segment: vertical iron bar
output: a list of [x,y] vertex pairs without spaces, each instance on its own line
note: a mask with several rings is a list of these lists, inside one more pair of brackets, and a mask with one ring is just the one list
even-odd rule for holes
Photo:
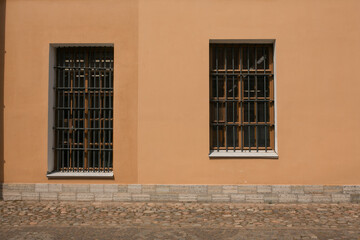
[[[266,111],[268,103],[267,101],[266,88],[267,77],[268,76],[264,75],[264,118],[265,138],[265,152],[267,152],[267,111]],[[266,73],[266,60],[267,56],[266,53],[266,49],[264,46],[263,50],[264,62],[264,74]]]
[[[102,81],[101,80],[100,85],[103,89],[104,88],[105,82],[105,51],[103,51],[103,55],[102,64],[103,68],[104,68],[102,72],[103,72]],[[102,121],[101,132],[101,136],[102,134],[103,141],[101,141],[103,146],[101,147],[104,148],[105,148],[104,130],[105,114],[105,110],[104,113],[104,117]],[[103,106],[100,106],[104,108],[105,100],[105,94],[101,92],[101,100],[100,105],[102,105]],[[102,154],[103,167],[103,171],[105,171],[105,157],[103,151]],[[102,109],[101,107],[100,109]]]
[[86,85],[85,87],[87,69],[86,68],[85,63],[86,65],[86,53],[84,49],[82,49],[81,54],[82,52],[82,56],[83,62],[82,67],[80,70],[82,74],[82,84],[80,84],[80,86],[82,85],[81,89],[81,93],[83,101],[82,105],[81,103],[82,109],[82,121],[81,119],[82,125],[82,145],[83,151],[82,149],[83,167],[83,171],[85,171],[87,170],[87,166],[85,165],[85,161],[87,149],[87,147],[85,143],[86,139],[85,133],[86,131],[85,126],[86,128],[86,112],[87,110],[85,104],[85,91]]
[[250,119],[251,121],[250,114],[250,106],[251,108],[250,99],[250,78],[249,74],[250,72],[250,68],[249,64],[250,64],[249,52],[250,50],[248,45],[247,50],[247,60],[248,74],[247,78],[248,82],[248,114],[248,134],[249,134],[248,138],[249,148],[249,152],[251,152],[251,130]]
[[[94,168],[98,162],[97,160],[95,163],[96,157],[96,143],[95,145],[96,139],[96,129],[95,131],[96,125],[96,113],[95,106],[96,108],[95,99],[95,90],[93,90],[92,98],[93,100],[93,116],[92,123],[93,129],[91,130],[92,136],[92,155],[94,164]],[[94,68],[93,86],[93,87],[95,86],[96,76],[96,68]],[[93,169],[94,171],[96,170],[94,169]]]
[[[72,120],[71,103],[71,83],[72,85],[71,78],[70,64],[68,61],[68,66],[67,81],[66,79],[67,85],[66,83],[67,89],[67,113],[67,118],[68,116],[67,123],[67,131],[66,129],[67,134],[68,148],[69,148],[67,151],[68,155],[67,160],[67,171],[70,171],[70,169],[69,169],[72,156],[71,150],[72,146],[70,145],[72,144],[71,137],[72,139],[71,129],[72,125],[70,124]],[[65,57],[63,63],[65,67],[66,64],[65,61]],[[69,55],[69,59],[70,57],[70,53]]]
[[[60,112],[62,113],[61,117],[58,118],[60,119],[59,126],[62,127],[66,127],[64,123],[65,111],[68,111],[66,110],[65,109],[65,101],[65,94],[66,90],[62,90],[62,101],[61,105],[63,108],[63,110],[59,110],[59,114]],[[63,128],[59,133],[61,132],[61,146],[62,150],[60,151],[61,153],[61,158],[64,165],[65,163],[65,158],[64,153],[66,150],[64,149],[65,131],[67,131]],[[63,75],[61,84],[60,84],[62,87],[65,87],[65,72],[63,68],[62,73]],[[60,101],[59,104],[60,106]],[[66,88],[62,88],[64,89]]]
[[[113,84],[113,79],[114,63],[113,65],[114,57],[114,53],[112,48],[111,52],[110,67],[111,68],[110,73],[110,100],[109,98],[110,104],[110,109],[111,107],[110,114],[110,127],[113,128],[113,99],[114,95]],[[114,147],[113,140],[113,130],[110,130],[109,132],[109,136],[111,143],[111,151],[110,156],[111,162],[111,166],[113,169],[113,145]]]
[[[66,66],[66,57],[68,52],[68,50],[65,51],[64,47],[62,51],[63,58],[62,63],[63,68],[62,69],[64,75],[66,71],[66,67],[67,67],[67,73],[66,84],[64,80],[64,85],[66,85],[66,93],[67,92],[66,96],[67,102],[66,106],[67,110],[67,129],[65,130],[67,135],[67,147],[68,149],[66,150],[67,156],[67,171],[71,171],[69,169],[71,158],[71,136],[70,131],[71,123],[70,125],[71,117],[71,93],[70,95],[71,89],[71,75],[70,66]],[[62,168],[64,169],[65,167],[65,158],[64,160],[64,164]],[[70,56],[70,54],[67,55]]]
[[[64,167],[64,158],[61,158],[61,154],[62,150],[59,149],[58,152],[58,162],[62,164],[60,164],[61,169],[65,168]],[[59,68],[58,70],[59,72],[58,87],[62,86],[61,85],[60,83],[61,81],[64,77],[64,69]],[[61,107],[61,92],[64,92],[64,90],[62,90],[58,89],[57,94],[57,107]],[[57,111],[57,117],[56,121],[57,123],[57,127],[60,127],[61,125],[61,110],[58,108]],[[58,140],[57,145],[58,148],[62,148],[60,137],[61,132],[65,130],[58,129],[57,131],[58,135],[57,140]],[[63,53],[63,51],[61,51],[62,55],[59,57],[62,59],[64,58]],[[61,59],[60,62],[62,63]],[[65,96],[64,94],[63,99]]]
[[91,167],[94,168],[93,159],[91,153],[93,152],[88,150],[92,148],[91,147],[90,145],[91,127],[91,120],[90,122],[91,116],[91,97],[90,99],[91,92],[90,88],[91,84],[92,74],[91,62],[92,58],[91,57],[92,51],[90,48],[87,54],[87,58],[88,76],[87,95],[88,101],[88,105],[87,103],[88,109],[88,122],[87,127],[88,125],[87,136],[87,140],[86,138],[88,148],[87,152],[88,160],[88,168],[90,171],[90,157],[91,159]]
[[[97,67],[97,53],[94,49],[94,87],[93,97],[94,111],[94,117],[93,121],[94,127],[95,128],[97,127],[97,123],[96,118],[98,115],[96,98],[97,90],[97,75],[98,71]],[[94,156],[97,160],[97,170],[98,172],[100,167],[97,151],[98,151],[98,147],[96,143],[97,136],[97,131],[96,129],[93,130],[94,136],[94,144],[93,142],[94,150]]]
[[80,159],[79,142],[80,138],[79,133],[79,129],[80,111],[79,99],[80,99],[79,95],[80,77],[80,71],[78,68],[80,63],[80,59],[78,50],[76,48],[76,55],[75,64],[77,68],[76,72],[77,74],[77,91],[75,92],[77,101],[76,102],[76,117],[77,115],[75,122],[76,120],[75,128],[76,126],[76,135],[77,153],[77,171],[79,171],[80,165]]
[[232,126],[233,134],[233,149],[235,153],[236,145],[236,140],[235,136],[236,132],[235,129],[236,129],[235,124],[235,103],[236,105],[235,98],[235,91],[234,87],[235,83],[234,78],[235,73],[234,75],[235,68],[234,61],[235,56],[234,51],[234,47],[232,47],[232,80],[232,86],[233,100],[232,104],[233,110],[233,128]]
[[59,144],[58,140],[59,130],[57,129],[58,125],[58,121],[57,121],[59,113],[58,109],[59,105],[59,91],[58,86],[59,88],[60,74],[60,68],[58,68],[59,64],[60,53],[60,49],[58,47],[57,51],[56,62],[55,66],[57,66],[56,70],[56,74],[57,78],[56,78],[54,86],[55,86],[55,117],[55,127],[54,131],[56,138],[55,148],[57,168],[57,169],[55,170],[60,171],[60,163],[59,150],[56,148],[59,148]]
[[[72,171],[74,171],[74,159],[75,154],[74,149],[74,109],[74,94],[73,90],[74,84],[74,78],[75,76],[74,71],[75,71],[73,67],[74,62],[74,58],[73,54],[75,53],[68,51],[70,52],[69,55],[72,54],[71,59],[69,62],[69,70],[71,73],[71,90],[70,94],[71,102],[71,141],[71,161],[69,166],[68,164],[69,172],[70,170],[70,166],[72,167]],[[71,50],[70,48],[69,50]],[[69,57],[70,59],[70,56]]]
[[258,89],[257,76],[257,48],[255,45],[255,55],[254,59],[255,63],[255,77],[254,75],[255,84],[254,82],[255,88],[255,99],[256,99],[254,103],[254,107],[256,122],[255,131],[254,135],[256,144],[256,150],[258,153],[258,130],[259,132],[258,123],[258,100],[257,93]]
[[98,125],[97,130],[98,136],[97,134],[98,142],[98,146],[97,144],[98,150],[98,156],[99,166],[103,166],[101,164],[101,150],[100,152],[101,146],[101,109],[100,111],[101,105],[101,88],[100,90],[101,82],[101,59],[100,54],[101,56],[100,49],[97,49],[97,69],[98,67],[97,74],[97,85],[98,85],[96,98],[98,99],[96,100],[98,105],[97,109],[98,117]]
[[218,47],[214,48],[216,49],[216,92],[217,100],[216,104],[217,106],[216,110],[217,116],[216,120],[217,124],[216,127],[217,143],[217,151],[219,151],[219,94],[218,73]]
[[243,124],[244,108],[243,93],[244,95],[243,82],[243,78],[242,73],[243,65],[244,48],[240,46],[239,51],[239,56],[240,66],[239,64],[240,70],[240,75],[239,79],[240,83],[240,106],[239,115],[241,124],[240,125],[240,129],[241,147],[241,152],[243,152],[244,144],[244,140],[243,136],[244,130]]
[[101,68],[101,61],[100,52],[98,49],[97,53],[97,57],[98,63],[97,61],[98,73],[98,83],[97,81],[98,87],[98,110],[97,108],[99,120],[98,137],[98,156],[99,166],[99,170],[100,172],[101,160],[101,71],[100,66]]
[[78,49],[76,49],[76,57],[75,61],[76,69],[76,82],[77,82],[75,86],[77,87],[77,91],[75,91],[76,105],[75,104],[76,110],[76,118],[75,122],[76,122],[75,126],[76,136],[76,143],[77,149],[76,153],[77,159],[77,170],[79,173],[80,167],[80,158],[79,143],[80,141],[79,130],[80,111],[79,104],[79,88],[80,78],[79,65],[80,61]]
[[[59,125],[60,114],[59,113],[60,97],[60,93],[59,84],[61,77],[61,68],[56,68],[57,73],[57,77],[55,85],[56,91],[56,97],[55,102],[56,100],[55,107],[56,105],[55,112],[56,116],[55,123],[56,145],[55,143],[56,148],[55,151],[56,151],[57,163],[58,171],[60,171],[61,167],[60,149],[59,151],[60,145],[59,139],[60,131],[62,130],[58,129]],[[57,62],[56,66],[59,66],[61,62],[60,57],[62,57],[60,48],[58,48],[57,51]]]
[[92,105],[93,117],[92,121],[93,129],[91,130],[92,134],[92,142],[93,140],[92,147],[92,153],[95,164],[94,166],[97,166],[98,162],[96,158],[97,154],[96,153],[97,149],[96,142],[96,118],[97,114],[96,107],[96,91],[97,73],[96,58],[96,54],[95,49],[91,52],[93,53],[92,58],[93,56],[92,62],[93,60],[93,77],[92,96]]
[[[111,52],[110,51],[109,66],[109,91],[108,95],[109,101],[109,119],[108,124],[109,128],[111,128],[111,124],[112,110],[112,99],[111,95],[112,87],[112,70],[113,72],[112,64],[112,60],[110,60],[114,57],[112,57],[113,53]],[[108,132],[109,145],[110,143],[109,148],[112,149],[112,148],[111,131],[113,131],[109,129]],[[111,150],[108,156],[109,160],[109,168],[112,167],[112,161],[111,154],[112,150]]]
[[106,98],[107,86],[107,82],[106,73],[107,65],[106,60],[107,62],[107,56],[106,49],[104,49],[104,60],[103,58],[104,63],[104,67],[103,74],[104,72],[103,79],[103,108],[104,115],[102,132],[103,134],[103,149],[104,149],[103,153],[104,171],[105,169],[107,170],[108,169],[107,152],[107,146],[108,148],[107,141],[107,136],[106,132],[107,124],[107,109]]
[[108,96],[107,97],[109,85],[108,82],[108,76],[107,72],[108,66],[107,59],[108,61],[108,54],[107,49],[104,49],[104,57],[105,55],[104,62],[104,86],[103,84],[104,91],[103,89],[104,94],[103,98],[104,114],[103,129],[104,149],[104,160],[107,172],[108,170],[109,172],[109,165],[108,152],[107,150],[109,147],[108,131],[109,125],[108,127],[109,111],[107,102]]
[[[93,75],[92,97],[93,103],[93,116],[92,123],[93,127],[92,132],[92,138],[93,142],[92,147],[92,153],[95,165],[94,165],[95,167],[98,163],[98,160],[96,159],[97,155],[96,136],[97,131],[96,130],[96,118],[97,114],[96,107],[96,86],[97,75],[96,77],[97,72],[96,59],[96,53],[94,49],[92,52],[93,53],[92,57],[94,70]],[[98,172],[99,168],[97,168],[97,170]]]
[[225,62],[224,66],[225,70],[225,78],[224,95],[225,99],[224,103],[225,113],[224,120],[225,118],[225,127],[224,125],[225,131],[225,137],[224,135],[225,141],[225,145],[226,153],[228,150],[228,136],[227,131],[228,133],[227,116],[227,101],[228,103],[227,96],[227,84],[228,86],[227,79],[227,47],[224,47],[224,58]]
[[[110,95],[110,89],[111,77],[110,79],[111,73],[111,53],[109,50],[108,56],[109,62],[108,66],[109,70],[108,79],[108,84],[107,86],[108,90],[107,94],[107,98],[109,102],[108,103],[108,117],[107,124],[109,129],[107,131],[108,147],[108,149],[111,149],[112,145],[111,146],[110,131],[111,125],[110,123],[111,115],[110,100],[111,102]],[[111,150],[109,150],[108,153],[107,157],[108,161],[108,171],[110,171],[111,163]]]
[[76,52],[72,49],[74,57],[73,58],[73,69],[72,67],[73,73],[73,89],[72,93],[73,99],[73,116],[72,120],[73,126],[73,145],[74,153],[73,155],[74,157],[73,171],[76,171],[77,156],[76,145],[77,140],[76,135],[76,117],[77,119],[76,104],[76,68],[75,63],[76,65]]

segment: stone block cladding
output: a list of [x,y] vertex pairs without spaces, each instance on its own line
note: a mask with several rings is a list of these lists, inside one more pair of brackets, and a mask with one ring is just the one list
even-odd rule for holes
[[24,184],[4,183],[0,185],[0,189],[3,200],[8,201],[22,200],[23,201],[92,201],[99,202],[103,201],[122,202],[223,202],[246,203],[360,203],[360,185],[263,185],[153,185],[131,184],[124,185],[110,184],[46,184],[42,183],[30,184]]

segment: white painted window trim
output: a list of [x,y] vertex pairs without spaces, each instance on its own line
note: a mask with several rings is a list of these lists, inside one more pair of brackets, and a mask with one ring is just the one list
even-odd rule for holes
[[220,151],[214,150],[212,150],[209,155],[210,158],[265,158],[276,159],[278,158],[278,154],[274,151],[269,151],[265,152],[264,150],[260,151],[259,149],[258,153],[256,150],[250,151],[252,152],[247,151],[243,151],[239,150],[234,151],[229,149],[228,151],[224,150],[218,150]]
[[208,43],[219,43],[217,44],[226,43],[251,44],[273,44],[273,50],[274,72],[274,118],[275,124],[274,141],[275,150],[271,150],[266,152],[264,151],[243,151],[239,150],[235,151],[229,149],[228,151],[224,150],[211,150],[209,154],[209,158],[261,158],[278,159],[278,144],[277,133],[278,129],[277,112],[277,76],[276,69],[277,65],[276,58],[276,39],[210,39]]
[[54,145],[55,143],[53,127],[54,127],[54,120],[55,116],[54,105],[55,98],[54,91],[54,86],[56,74],[54,68],[56,60],[56,48],[69,46],[70,47],[88,47],[95,46],[102,47],[106,46],[110,47],[114,47],[114,43],[49,43],[49,64],[48,62],[49,69],[48,94],[48,150],[47,159],[48,163],[47,178],[54,178],[58,177],[61,178],[68,177],[72,178],[77,177],[97,177],[101,178],[108,177],[114,177],[112,172],[106,173],[96,172],[92,173],[88,172],[73,172],[69,173],[59,172],[53,172],[55,168],[54,159]]
[[113,178],[114,176],[113,172],[54,172],[52,173],[48,173],[47,176],[49,178]]

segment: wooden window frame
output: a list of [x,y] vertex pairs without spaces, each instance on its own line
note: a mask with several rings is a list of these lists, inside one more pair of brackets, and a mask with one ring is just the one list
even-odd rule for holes
[[[54,154],[53,163],[48,174],[62,172],[67,173],[77,173],[86,176],[91,176],[82,173],[97,173],[93,176],[113,176],[112,172],[113,168],[113,129],[113,72],[114,50],[113,46],[100,46],[96,45],[92,46],[79,46],[65,45],[53,47],[52,51],[55,56],[53,57],[54,79],[53,89],[54,93],[54,113],[53,124]],[[61,51],[69,51],[74,50],[74,56],[61,58]],[[71,158],[72,150],[83,157],[75,159]],[[67,111],[68,119],[58,118]],[[66,158],[61,155],[64,151],[71,156]],[[97,163],[93,154],[99,152]],[[83,54],[83,58],[77,56],[76,54]],[[95,135],[98,135],[98,142],[96,142]],[[77,131],[82,131],[82,134],[76,134]],[[75,136],[76,142],[71,144]],[[65,100],[67,103],[62,106]],[[70,97],[65,97],[66,93]],[[78,121],[77,125],[74,124]]]
[[[277,158],[276,147],[275,102],[274,47],[274,43],[210,43],[209,50],[209,74],[210,78],[209,97],[209,108],[210,116],[209,121],[210,129],[210,157],[242,157],[264,157]],[[253,58],[255,62],[252,68],[243,60],[249,60],[249,52],[247,52],[247,59],[245,51],[249,51],[249,48],[253,48],[256,56],[258,49],[266,49],[267,53],[262,67],[257,62],[257,56]],[[255,121],[246,120],[244,110],[246,110],[245,104],[250,104],[251,100],[253,102],[255,115]],[[255,147],[250,140],[245,147],[245,129],[254,128],[254,133]],[[247,81],[249,87],[249,78],[254,77],[255,86],[254,87],[255,96],[251,96],[250,91],[246,92],[244,86]],[[228,116],[227,109],[229,105],[236,109],[237,117],[236,122],[226,119]],[[264,145],[259,147],[260,138],[256,131],[260,129],[261,126],[268,135],[268,140],[265,132]],[[235,96],[234,87],[232,87],[233,92],[231,96],[227,96],[229,81],[236,82],[237,94]],[[257,109],[261,100],[265,109],[263,122],[259,122],[259,116],[258,115],[261,111]],[[264,78],[263,93],[263,97],[258,96],[259,89],[257,85],[260,77]],[[232,141],[228,141],[228,129],[234,132]],[[219,104],[224,105],[222,114],[223,118],[219,117]],[[223,144],[219,144],[219,133],[222,131]],[[219,86],[221,86],[223,94],[219,94]],[[229,58],[226,54],[231,55],[230,59],[232,63],[228,63]],[[221,57],[219,53],[219,49],[223,49]],[[215,95],[214,92],[214,86],[217,87]],[[212,83],[216,77],[216,84]],[[214,126],[217,130],[214,134]],[[221,58],[222,64],[218,63]],[[218,144],[214,145],[215,139]],[[219,85],[220,76],[222,79]],[[237,56],[237,60],[233,59]],[[266,89],[266,84],[269,89]],[[235,115],[233,110],[233,117]]]

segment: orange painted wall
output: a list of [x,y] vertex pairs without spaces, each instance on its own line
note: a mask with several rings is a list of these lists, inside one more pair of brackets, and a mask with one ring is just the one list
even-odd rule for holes
[[137,111],[138,73],[137,66],[138,52],[137,48],[138,40],[138,2],[130,0],[107,0],[103,1],[93,0],[67,0],[63,1],[45,0],[8,0],[6,8],[6,20],[5,93],[5,182],[110,182],[95,180],[48,180],[46,176],[47,168],[48,104],[49,60],[49,43],[114,43],[114,60],[116,64],[114,68],[114,119],[114,166],[115,178],[112,182],[132,183],[137,181]]
[[[260,0],[162,0],[86,1],[78,0],[68,1],[8,0],[6,5],[5,54],[4,135],[5,149],[4,182],[67,182],[189,184],[360,184],[360,158],[358,154],[360,135],[360,82],[356,72],[360,62],[360,1],[354,0],[307,0],[303,1],[287,0],[266,1]],[[50,43],[114,43],[115,57],[114,180],[46,180],[47,163],[48,65]],[[279,159],[209,159],[209,99],[209,39],[276,39],[276,64],[277,138]]]

